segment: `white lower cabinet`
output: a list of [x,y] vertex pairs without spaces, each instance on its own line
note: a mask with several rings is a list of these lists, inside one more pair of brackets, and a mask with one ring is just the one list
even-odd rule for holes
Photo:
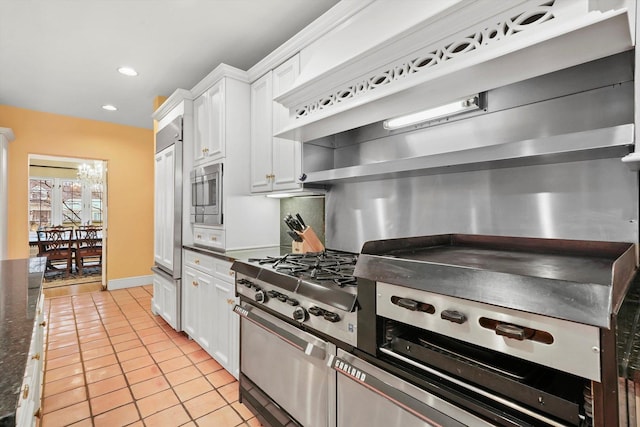
[[18,405],[16,409],[16,427],[36,426],[41,414],[41,401],[44,360],[44,330],[45,326],[43,309],[44,297],[41,293],[36,310],[36,314],[29,352],[29,359],[27,363],[19,397]]
[[232,310],[237,300],[234,294],[234,278],[230,262],[193,251],[185,250],[183,258],[184,262],[183,274],[182,323],[183,330],[229,372],[237,378],[239,374],[239,319]]
[[177,330],[180,330],[180,326],[178,320],[178,306],[177,283],[173,280],[156,273],[153,273],[153,287],[152,310],[154,314],[159,315],[164,318],[167,323]]

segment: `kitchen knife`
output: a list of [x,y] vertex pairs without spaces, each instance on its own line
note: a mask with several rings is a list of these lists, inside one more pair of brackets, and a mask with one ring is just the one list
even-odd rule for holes
[[288,235],[295,241],[298,242],[302,242],[303,240],[296,232],[292,231],[287,231]]
[[296,230],[292,223],[291,222],[288,217],[286,217],[283,219],[285,223],[289,228],[292,232],[295,232]]
[[296,213],[296,217],[298,221],[302,227],[303,230],[306,229],[306,225],[304,221],[299,213]]
[[299,223],[297,219],[293,218],[294,217],[290,214],[287,214],[286,218],[287,218],[289,223],[293,228],[294,231],[298,231],[302,232],[304,230],[303,226]]

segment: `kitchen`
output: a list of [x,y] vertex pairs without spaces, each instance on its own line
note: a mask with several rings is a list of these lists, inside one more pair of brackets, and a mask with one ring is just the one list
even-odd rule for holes
[[[344,373],[378,379],[377,398],[401,395],[405,404],[391,407],[419,425],[456,420],[457,424],[544,425],[636,425],[633,381],[619,390],[617,370],[609,353],[615,346],[615,324],[622,324],[623,298],[637,264],[638,187],[634,166],[634,15],[619,2],[556,2],[502,4],[479,2],[459,4],[443,2],[434,17],[413,15],[414,22],[398,19],[408,11],[385,9],[384,2],[371,2],[354,12],[349,26],[339,27],[300,50],[300,56],[278,53],[247,73],[221,65],[191,90],[178,90],[154,113],[160,131],[181,115],[183,132],[182,207],[164,213],[180,213],[182,272],[180,293],[170,280],[154,285],[154,309],[193,338],[240,379],[241,400],[254,405],[265,397],[276,404],[255,408],[264,424],[283,425],[282,417],[296,424],[311,425],[324,417],[320,425],[353,425],[363,414],[345,410],[344,399],[360,391]],[[373,287],[391,282],[412,289],[419,286],[398,279],[416,265],[385,263],[389,249],[399,251],[389,239],[452,234],[438,245],[488,247],[506,257],[505,248],[534,257],[550,245],[535,239],[552,239],[577,259],[606,254],[602,276],[613,295],[602,295],[592,320],[563,313],[522,302],[490,298],[423,284],[427,291],[459,299],[440,301],[433,310],[452,303],[458,309],[439,313],[456,325],[466,301],[499,307],[499,315],[510,320],[495,330],[511,337],[500,338],[492,352],[507,342],[509,351],[536,365],[547,364],[561,378],[587,378],[592,388],[590,403],[575,403],[575,390],[567,395],[544,388],[544,401],[570,401],[569,410],[535,409],[526,398],[504,410],[502,401],[487,404],[475,391],[442,376],[438,381],[420,372],[415,360],[389,359],[376,324],[421,322],[396,320],[393,310],[377,313]],[[321,293],[310,279],[292,280],[246,258],[266,258],[270,253],[254,256],[245,249],[277,245],[281,240],[281,205],[274,199],[252,196],[240,188],[271,192],[281,172],[257,170],[266,156],[252,146],[261,138],[302,164],[292,171],[294,190],[325,194],[325,247],[360,256],[353,272],[358,278],[357,311],[350,286],[329,287]],[[267,379],[256,373],[276,369],[249,355],[268,350],[273,340],[299,341],[300,332],[318,362],[311,363],[325,391],[324,409],[310,417]],[[517,326],[524,324],[559,341],[576,335],[589,337],[590,348],[606,344],[602,358],[577,368],[556,363],[553,356],[537,358],[544,350],[531,351]],[[200,222],[191,203],[191,170],[225,159],[221,175],[208,186],[221,189],[223,226]],[[209,333],[192,315],[198,295],[185,311],[185,288],[197,288],[210,277],[217,285],[216,324],[241,325],[239,355],[227,328]],[[399,130],[384,129],[380,121],[458,100],[472,109],[454,117],[436,118]],[[556,259],[558,271],[551,282],[539,271],[530,284],[554,296],[560,283],[578,282],[591,289],[575,270]],[[408,311],[429,312],[432,308],[422,306],[423,294],[407,291],[392,304]],[[483,268],[496,275],[511,274],[517,283],[532,274],[490,264]],[[466,266],[459,258],[444,260],[459,272],[487,261],[482,258]],[[221,150],[204,135],[222,135],[232,143]],[[405,338],[401,326],[385,331],[392,343]],[[432,246],[427,237],[425,241],[400,240],[400,247],[418,243],[416,251]],[[240,111],[250,118],[251,128],[233,126]],[[259,332],[268,324],[275,327],[281,337],[271,338]],[[388,19],[388,27],[371,35],[381,15]],[[372,36],[355,46],[344,42],[364,33]],[[612,394],[626,403],[624,412],[607,397]],[[448,329],[446,335],[479,345],[473,338],[457,336]],[[252,157],[251,174],[246,174],[246,157]],[[577,324],[588,333],[566,332]],[[171,232],[163,249],[173,250]],[[515,316],[522,312],[536,315],[526,320]],[[434,40],[444,34],[452,35],[438,45]],[[199,126],[211,114],[219,120]],[[553,330],[540,326],[559,319]],[[625,242],[631,246],[609,245],[605,242]],[[569,301],[580,301],[579,295],[568,294]],[[327,369],[329,359],[342,363]],[[244,340],[244,330],[257,338]],[[263,115],[271,105],[273,117]]]

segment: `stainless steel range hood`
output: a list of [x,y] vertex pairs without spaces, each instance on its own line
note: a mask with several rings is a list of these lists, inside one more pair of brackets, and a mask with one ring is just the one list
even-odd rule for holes
[[[539,76],[628,50],[634,46],[633,14],[626,9],[635,3],[627,1],[553,0],[523,1],[505,3],[485,0],[459,2],[451,1],[440,8],[439,12],[375,45],[369,43],[359,51],[352,46],[349,55],[338,52],[340,40],[356,37],[354,31],[359,31],[362,39],[375,32],[391,8],[395,6],[392,1],[378,0],[368,5],[364,12],[353,17],[349,26],[339,29],[302,52],[304,64],[296,86],[275,99],[290,110],[290,125],[276,135],[305,142],[352,129],[392,117],[436,106],[466,96]],[[318,65],[320,57],[324,62],[319,75],[310,68],[313,64]]]

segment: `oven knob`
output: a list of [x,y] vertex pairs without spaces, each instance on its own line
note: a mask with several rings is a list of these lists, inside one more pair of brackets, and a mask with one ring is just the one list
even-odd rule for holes
[[316,306],[313,306],[308,309],[309,313],[315,316],[319,316],[323,314],[324,312],[324,310]]
[[288,298],[286,301],[287,304],[293,306],[297,306],[299,303],[296,299]]
[[466,316],[462,313],[455,310],[443,310],[441,313],[441,317],[442,319],[450,321],[454,323],[461,324],[465,323],[467,320]]
[[243,285],[248,288],[251,288],[252,286],[252,282],[246,279],[240,279],[239,281],[238,279],[238,283]]
[[267,292],[267,295],[271,298],[275,298],[279,296],[280,294],[280,293],[274,290],[271,290]]
[[324,315],[324,319],[329,321],[332,322],[337,322],[340,320],[340,316],[336,313],[325,311]]
[[256,302],[260,302],[261,303],[265,302],[266,298],[266,296],[264,292],[260,290],[255,293],[254,298]]
[[305,321],[307,318],[307,313],[305,309],[301,307],[297,307],[293,312],[292,316],[294,320],[301,322]]
[[288,298],[286,295],[282,294],[281,294],[277,296],[277,299],[282,302],[287,302]]

